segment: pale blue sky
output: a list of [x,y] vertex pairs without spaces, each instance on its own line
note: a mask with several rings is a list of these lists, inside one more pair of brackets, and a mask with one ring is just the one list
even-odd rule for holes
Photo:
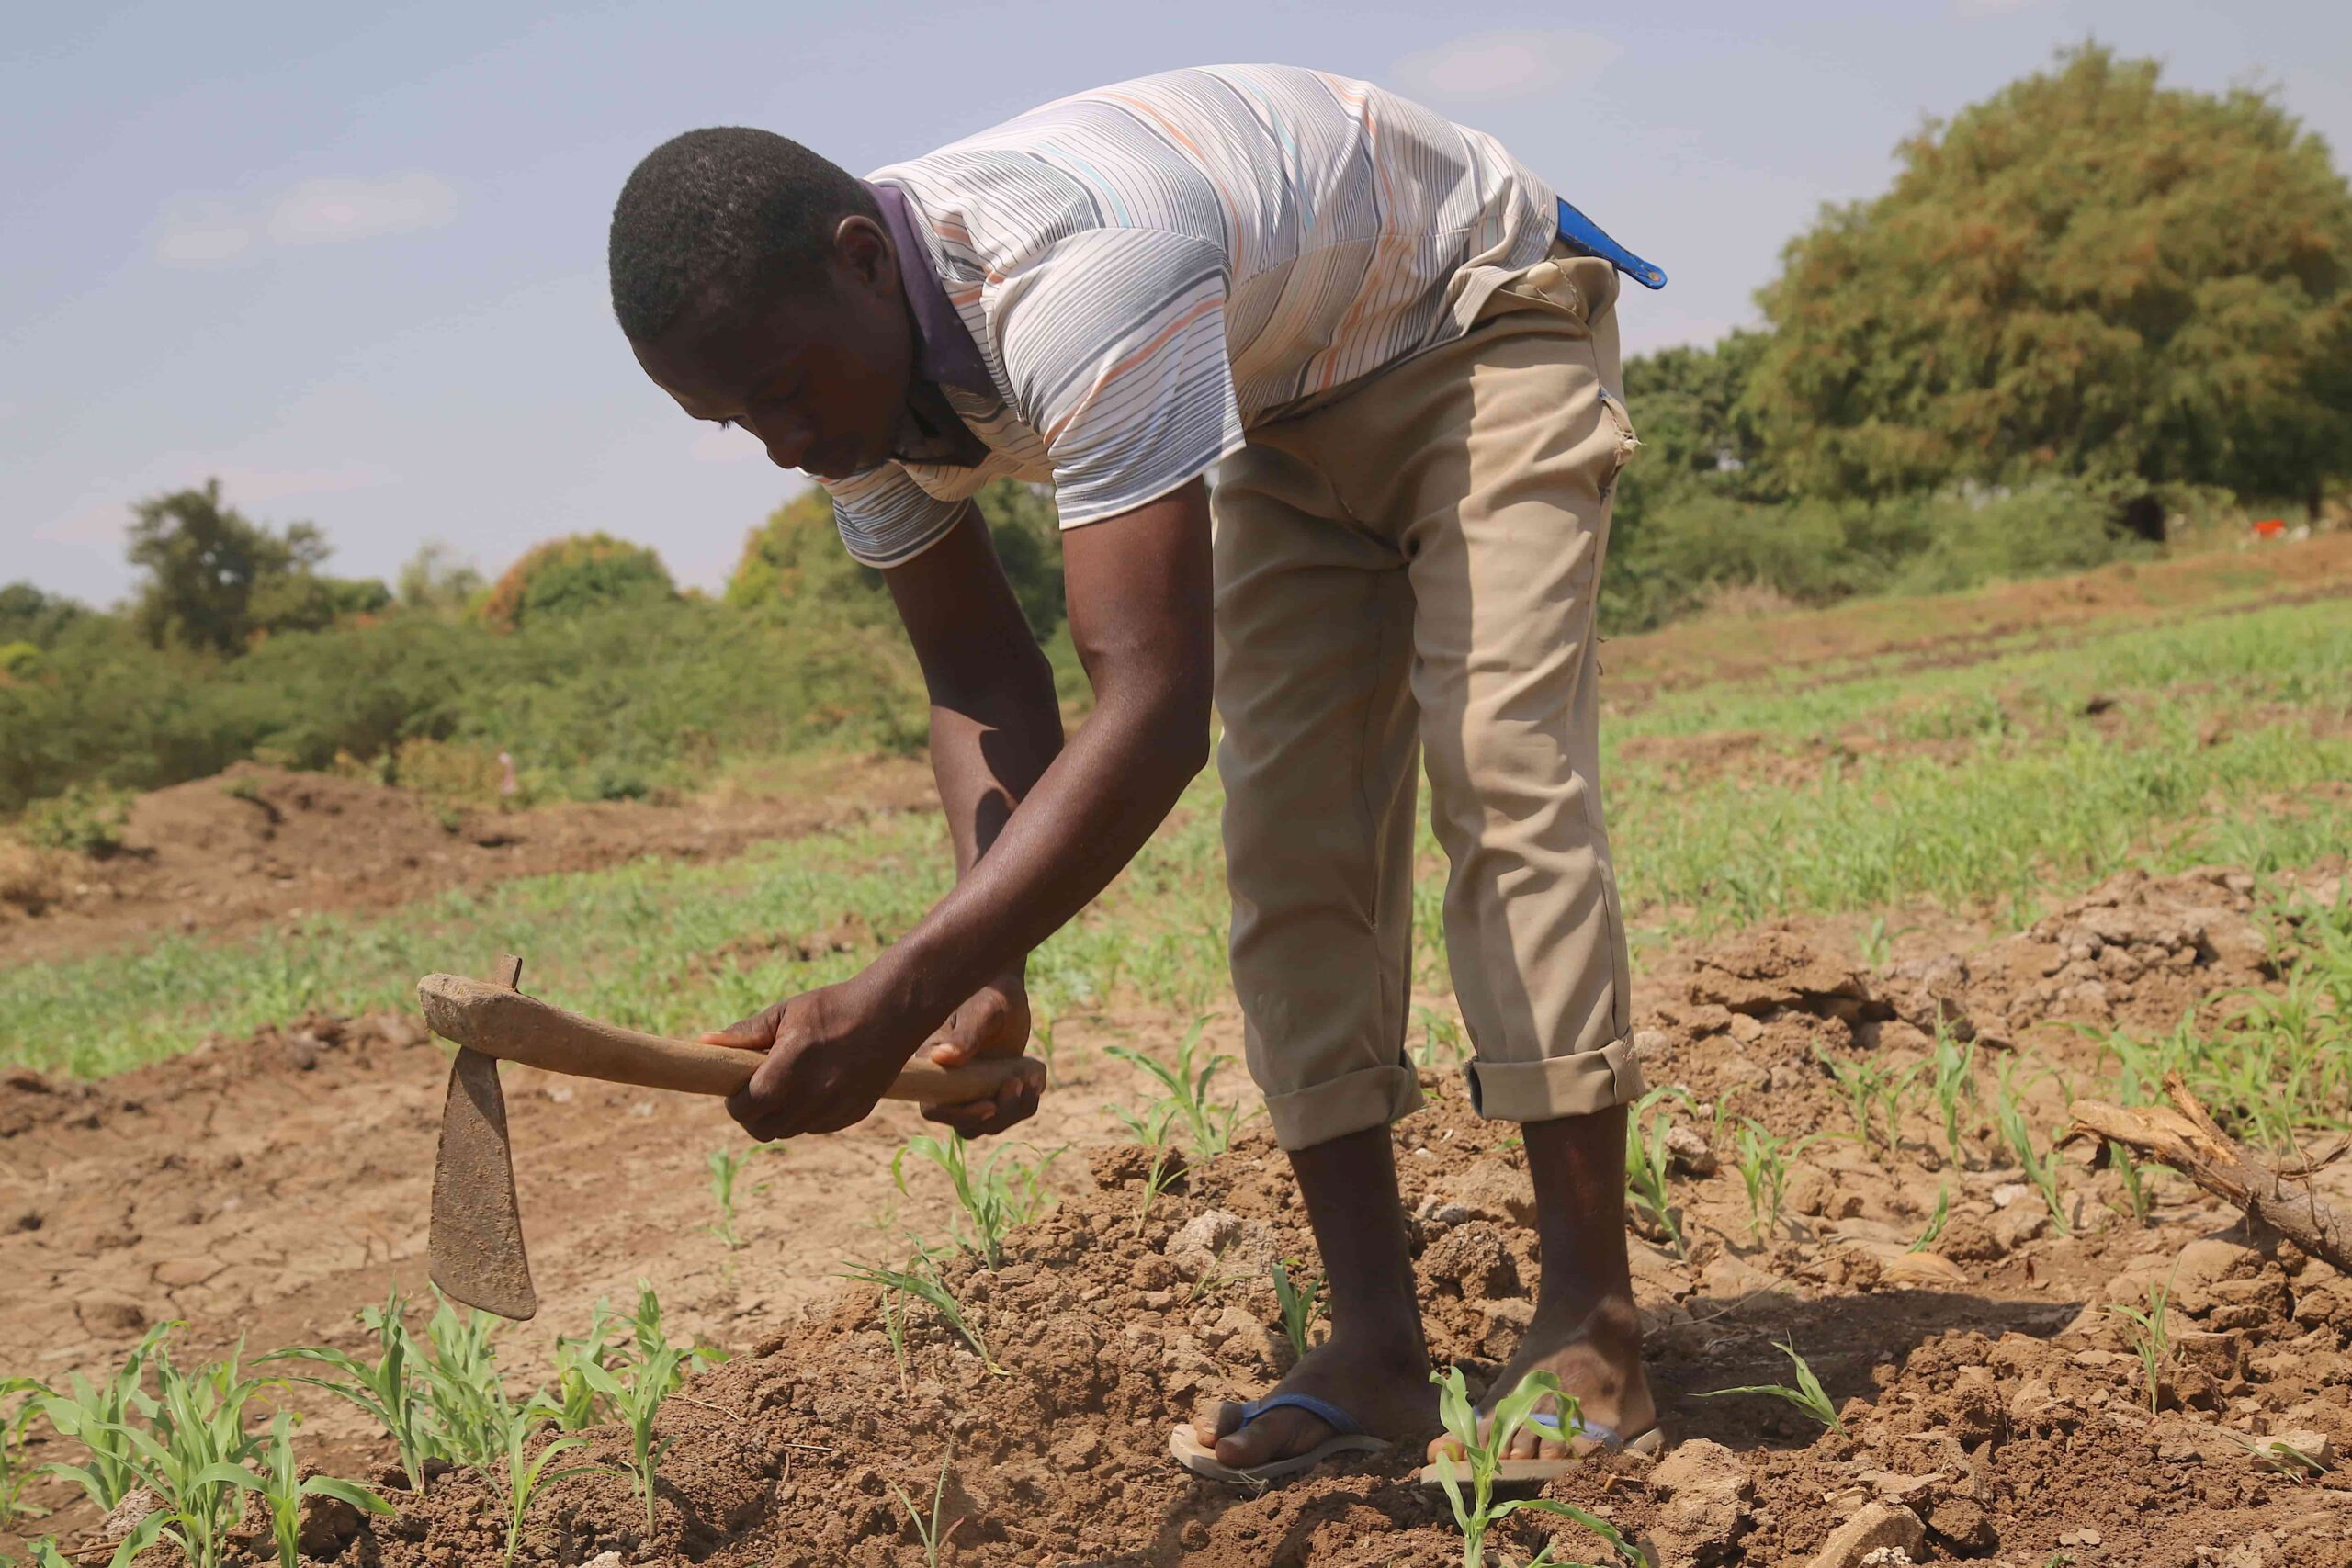
[[11,14],[0,92],[0,573],[103,602],[128,586],[120,539],[130,501],[215,474],[251,515],[320,524],[344,573],[390,575],[424,538],[438,536],[493,572],[536,538],[596,528],[653,543],[684,582],[718,584],[749,527],[803,481],[766,464],[749,438],[695,427],[638,374],[608,314],[601,262],[609,205],[634,160],[674,130],[714,122],[762,125],[802,140],[858,172],[920,151],[1069,91],[1178,64],[1273,60],[1374,78],[1493,134],[1674,280],[1662,296],[1628,289],[1623,328],[1630,349],[1707,339],[1754,316],[1749,296],[1821,204],[1882,189],[1895,141],[2089,36],[2167,61],[2169,80],[2206,87],[2265,80],[2345,158],[2352,139],[2352,8],[2336,0],[1952,0],[1459,6],[1361,0],[1199,0],[1150,6],[1006,0],[987,6],[601,4],[556,17],[489,0],[370,8],[229,2],[211,6],[47,6]]

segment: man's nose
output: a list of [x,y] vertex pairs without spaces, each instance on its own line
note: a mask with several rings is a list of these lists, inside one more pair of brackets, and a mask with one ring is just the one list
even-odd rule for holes
[[801,468],[814,444],[816,434],[810,422],[778,411],[763,412],[749,428],[761,439],[772,462],[781,468],[795,469]]

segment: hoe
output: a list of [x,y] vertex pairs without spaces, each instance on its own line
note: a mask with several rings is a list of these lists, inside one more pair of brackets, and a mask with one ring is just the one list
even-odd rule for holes
[[[417,986],[424,1016],[435,1032],[458,1045],[445,1103],[433,1188],[429,1249],[431,1279],[448,1297],[513,1320],[529,1319],[538,1307],[524,1243],[498,1061],[512,1060],[559,1073],[640,1087],[718,1096],[730,1095],[748,1082],[763,1054],[651,1036],[571,1013],[520,993],[521,958],[502,958],[494,983],[445,974],[428,975]],[[952,1069],[917,1062],[901,1070],[886,1097],[925,1103],[947,1103],[989,1097],[1011,1077],[1041,1075],[1043,1064],[1025,1058],[980,1062]]]

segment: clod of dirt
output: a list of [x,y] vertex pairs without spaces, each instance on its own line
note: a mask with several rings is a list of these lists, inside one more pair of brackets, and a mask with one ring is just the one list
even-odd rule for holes
[[1856,1016],[1873,999],[1865,982],[1851,970],[1816,953],[1803,938],[1784,929],[1766,928],[1708,953],[1700,960],[1686,987],[1693,1004],[1720,1006],[1735,1013],[1762,1015],[1797,1009]]
[[1106,1191],[1142,1186],[1150,1180],[1156,1167],[1159,1173],[1163,1190],[1182,1193],[1184,1190],[1185,1159],[1182,1153],[1171,1148],[1154,1149],[1137,1144],[1110,1145],[1089,1152],[1087,1158],[1090,1175],[1096,1187]]
[[1984,1506],[1974,1499],[1962,1496],[1946,1496],[1937,1501],[1928,1517],[1927,1527],[1941,1543],[1962,1555],[1981,1555],[1998,1548],[1999,1536]]
[[1522,1227],[1534,1224],[1532,1193],[1524,1173],[1507,1160],[1492,1159],[1473,1163],[1442,1176],[1433,1186],[1429,1198],[1436,1213],[1458,1209],[1463,1220],[1480,1220],[1501,1225]]
[[1737,1542],[1750,1524],[1748,1504],[1754,1495],[1754,1483],[1744,1462],[1726,1447],[1705,1439],[1693,1439],[1680,1444],[1654,1468],[1647,1480],[1668,1495],[1647,1536],[1660,1568],[1713,1568],[1738,1561]]
[[1186,1279],[1198,1279],[1212,1272],[1253,1279],[1267,1272],[1277,1257],[1271,1231],[1261,1223],[1248,1221],[1227,1212],[1212,1209],[1189,1221],[1170,1237],[1162,1251]]
[[[1876,1553],[1890,1548],[1902,1554],[1892,1562],[1913,1562],[1925,1541],[1925,1528],[1917,1516],[1908,1508],[1875,1501],[1867,1504],[1833,1531],[1811,1561],[1808,1568],[1860,1568]],[[1876,1563],[1890,1562],[1888,1558],[1876,1557]]]
[[1671,1173],[1702,1179],[1713,1176],[1717,1168],[1717,1161],[1705,1136],[1695,1128],[1680,1123],[1669,1127],[1665,1142]]
[[99,1337],[137,1335],[149,1325],[145,1307],[135,1298],[113,1291],[92,1291],[75,1300],[76,1317],[86,1331]]
[[1517,1268],[1500,1232],[1488,1222],[1476,1221],[1453,1228],[1430,1245],[1423,1254],[1422,1266],[1431,1279],[1458,1292],[1468,1301],[1490,1301],[1514,1293],[1520,1281]]
[[1937,1254],[1923,1251],[1901,1253],[1880,1258],[1880,1283],[1884,1287],[1914,1289],[1964,1289],[1968,1282],[1968,1275],[1958,1265]]
[[1945,1258],[1960,1263],[1993,1261],[2004,1256],[2007,1249],[1984,1221],[1973,1215],[1954,1215],[1949,1221],[1935,1245],[1935,1250]]
[[[301,1499],[298,1528],[298,1550],[303,1557],[322,1561],[334,1559],[360,1533],[363,1520],[359,1509],[337,1497],[313,1494]],[[303,1467],[303,1480],[322,1472],[315,1465]]]
[[108,1541],[119,1540],[128,1536],[150,1515],[162,1506],[160,1497],[150,1488],[142,1485],[130,1490],[104,1518],[98,1528],[100,1536]]

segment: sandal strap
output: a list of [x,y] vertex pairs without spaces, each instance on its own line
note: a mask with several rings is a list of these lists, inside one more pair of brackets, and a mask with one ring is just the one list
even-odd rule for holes
[[1270,1411],[1284,1408],[1300,1409],[1324,1421],[1340,1436],[1359,1436],[1363,1430],[1360,1423],[1345,1411],[1329,1402],[1308,1394],[1295,1393],[1278,1393],[1241,1404],[1239,1427],[1245,1427]]

